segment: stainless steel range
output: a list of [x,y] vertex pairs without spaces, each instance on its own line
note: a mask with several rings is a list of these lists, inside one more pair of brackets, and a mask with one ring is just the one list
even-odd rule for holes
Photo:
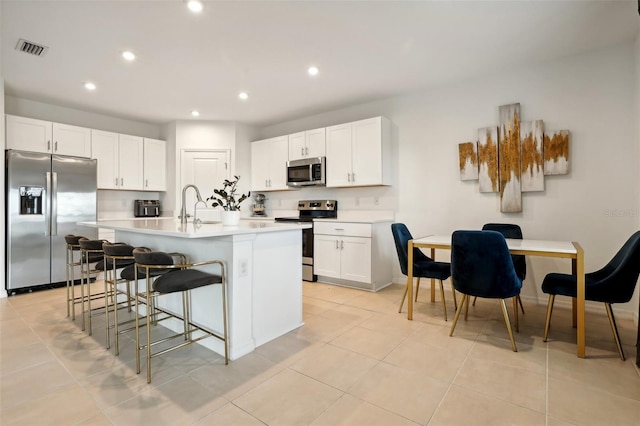
[[[278,222],[298,222],[313,223],[314,219],[322,218],[337,219],[337,206],[338,204],[336,200],[302,200],[298,202],[299,217],[286,217],[274,218]],[[317,276],[313,274],[314,240],[313,228],[302,229],[302,255],[303,281],[317,281]]]

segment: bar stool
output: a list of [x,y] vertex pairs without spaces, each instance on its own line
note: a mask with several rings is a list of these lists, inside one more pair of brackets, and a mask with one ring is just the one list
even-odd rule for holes
[[[81,266],[81,251],[78,239],[86,237],[69,234],[65,236],[66,248],[66,281],[67,313],[67,317],[71,317],[75,322],[75,305],[82,302],[80,297],[75,298],[75,268]],[[79,254],[77,260],[75,253]]]
[[[128,287],[124,290],[127,298],[127,307],[130,312],[130,304],[136,299],[137,289],[132,294],[130,288],[130,283],[146,278],[145,271],[139,269],[136,277],[136,272],[135,259],[132,263],[124,267],[120,273],[120,278],[117,282],[126,282]],[[119,355],[119,335],[135,329],[135,319],[126,320],[121,322],[118,317],[118,309],[114,309],[114,352],[116,356]],[[115,243],[120,247],[111,247],[106,242],[103,246],[108,263],[112,262],[107,255],[115,250],[125,254],[121,258],[128,261],[129,257],[127,254],[131,249],[131,254],[130,259],[134,259],[133,252],[134,247],[126,245],[126,248],[122,248],[122,243]],[[149,271],[152,278],[173,271],[169,269],[154,269]],[[169,253],[181,259],[181,263],[186,263],[186,257],[178,253]],[[146,304],[146,299],[137,301],[142,304]],[[132,325],[124,329],[120,327],[128,324]],[[152,251],[145,247],[140,247],[140,249]],[[139,315],[138,309],[135,309],[135,315]],[[148,308],[151,309],[153,314],[153,305]],[[116,276],[114,268],[113,276]],[[112,264],[109,270],[113,269]]]
[[[140,298],[147,301],[146,318],[146,345],[140,345],[140,327],[138,315],[136,318],[136,361],[137,373],[140,373],[140,352],[141,348],[146,348],[147,370],[147,382],[151,383],[151,362],[152,358],[209,337],[215,337],[224,342],[225,364],[228,364],[228,333],[225,267],[223,261],[213,260],[191,263],[174,263],[174,257],[170,254],[164,252],[154,251],[144,248],[137,248],[133,251],[136,262],[136,278],[139,270],[143,270],[146,277],[146,287],[144,291],[138,292],[136,280],[136,312]],[[194,323],[191,317],[191,290],[215,284],[221,284],[221,293],[223,324],[222,335]],[[156,341],[151,341],[151,328],[152,318],[154,322],[160,312],[172,317],[183,321],[184,331]],[[156,301],[160,296],[172,293],[181,293],[182,299],[182,316],[169,310],[158,307]],[[152,354],[151,346],[171,340],[179,337],[184,337],[184,341],[161,351]],[[219,265],[221,274],[214,274],[190,268],[214,264]],[[153,280],[151,275],[154,270],[172,271],[161,275]],[[194,338],[192,333],[199,331],[205,334]]]
[[[105,242],[102,246],[106,265],[105,269],[104,290],[104,299],[106,314],[105,322],[106,332],[106,348],[110,349],[110,328],[109,309],[113,307],[114,313],[114,330],[115,352],[117,356],[119,354],[118,339],[118,309],[125,309],[119,305],[126,303],[126,308],[130,313],[133,299],[131,291],[130,280],[123,278],[117,278],[117,271],[135,263],[133,253],[134,247],[124,243],[113,243]],[[118,290],[118,284],[127,282],[124,291]],[[118,301],[118,295],[124,295],[126,299],[122,302]],[[111,297],[111,303],[109,303],[109,297]]]
[[[96,277],[100,273],[105,271],[104,253],[102,247],[103,243],[108,242],[107,240],[91,240],[83,237],[78,240],[82,254],[81,257],[81,300],[83,316],[82,321],[82,330],[85,330],[85,316],[87,316],[89,335],[92,335],[92,323],[91,318],[94,313],[91,307],[91,301],[104,297],[104,294],[99,293],[92,296],[90,283],[91,279]],[[89,306],[85,309],[85,300]],[[87,290],[87,294],[85,297],[85,285]],[[94,310],[102,309],[104,307],[99,307]]]

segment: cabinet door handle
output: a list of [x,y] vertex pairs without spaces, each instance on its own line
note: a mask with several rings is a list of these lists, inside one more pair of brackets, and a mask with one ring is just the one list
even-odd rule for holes
[[123,178],[120,178],[121,184],[122,187],[123,185]]
[[57,152],[58,148],[58,143],[59,142],[55,141],[54,146],[54,152]]
[[305,152],[304,154],[304,147],[301,147],[301,156],[304,156]]
[[116,176],[115,181],[115,185],[117,188],[118,184],[118,179]]
[[145,187],[148,187],[148,179],[145,179]]
[[351,176],[350,178],[351,174],[349,173],[347,173],[347,176],[348,182],[351,182]]
[[333,228],[337,231],[344,231],[344,228]]
[[49,139],[47,142],[47,150],[48,152],[51,148],[51,144]]
[[305,155],[308,155],[308,147],[305,147]]
[[334,248],[339,249],[339,240],[334,241],[336,242],[336,247]]
[[342,239],[340,242],[340,250],[343,250],[344,246],[344,242]]
[[355,182],[355,173],[353,173],[351,174],[352,178],[351,176],[351,181],[352,183]]

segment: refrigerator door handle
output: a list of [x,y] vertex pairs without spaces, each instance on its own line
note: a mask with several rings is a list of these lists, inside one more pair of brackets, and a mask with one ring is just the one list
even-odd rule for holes
[[57,236],[57,198],[58,180],[58,176],[57,172],[52,172],[52,181],[51,204],[51,214],[50,227],[52,236]]
[[51,172],[46,172],[45,175],[46,182],[45,185],[46,196],[44,197],[45,205],[43,211],[44,211],[45,227],[45,236],[50,236],[51,234],[50,208],[50,204],[51,184]]

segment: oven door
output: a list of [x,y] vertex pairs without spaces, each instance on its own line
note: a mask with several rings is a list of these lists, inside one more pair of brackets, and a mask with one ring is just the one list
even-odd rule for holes
[[313,228],[307,229],[302,229],[302,256],[303,280],[313,282],[317,281],[317,276],[313,274],[313,247],[314,239]]

